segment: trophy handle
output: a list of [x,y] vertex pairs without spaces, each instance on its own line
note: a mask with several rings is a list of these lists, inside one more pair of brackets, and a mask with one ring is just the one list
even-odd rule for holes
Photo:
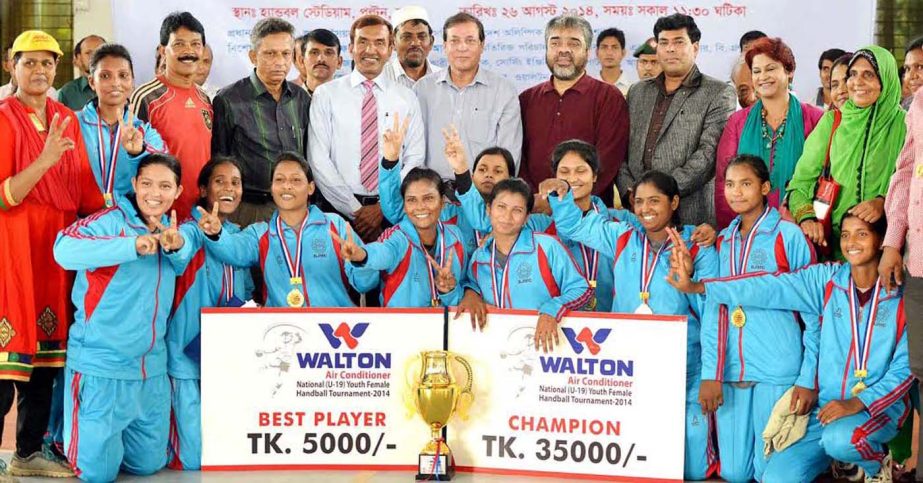
[[470,363],[466,359],[461,356],[456,354],[452,354],[453,359],[460,363],[464,367],[466,376],[466,381],[463,388],[461,392],[464,393],[471,394],[472,390],[473,376],[473,372]]

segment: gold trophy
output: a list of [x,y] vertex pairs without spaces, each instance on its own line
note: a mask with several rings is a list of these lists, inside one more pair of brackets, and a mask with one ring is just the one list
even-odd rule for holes
[[[448,445],[442,437],[442,430],[457,409],[464,418],[473,399],[472,386],[472,372],[470,364],[463,358],[447,351],[429,351],[420,353],[420,370],[413,373],[412,393],[416,410],[430,427],[432,432],[432,437],[419,455],[417,480],[451,480],[454,476],[454,459]],[[454,361],[461,365],[466,375],[465,385],[458,384],[450,369],[450,361]]]

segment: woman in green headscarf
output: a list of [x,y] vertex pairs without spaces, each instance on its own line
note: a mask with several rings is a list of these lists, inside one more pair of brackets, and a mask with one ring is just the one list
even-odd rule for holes
[[839,194],[832,208],[833,241],[825,238],[823,226],[817,220],[813,205],[816,186],[823,169],[828,145],[833,128],[835,111],[826,113],[805,142],[803,153],[797,164],[788,188],[790,210],[806,235],[815,243],[822,246],[833,246],[833,258],[842,259],[838,242],[840,221],[847,210],[871,224],[884,215],[884,198],[887,192],[890,178],[895,169],[897,157],[904,143],[906,127],[904,121],[905,113],[899,105],[901,91],[896,62],[891,53],[879,46],[869,46],[856,52],[849,64],[847,83],[850,98],[842,108],[841,121],[830,144],[830,175],[840,186]]

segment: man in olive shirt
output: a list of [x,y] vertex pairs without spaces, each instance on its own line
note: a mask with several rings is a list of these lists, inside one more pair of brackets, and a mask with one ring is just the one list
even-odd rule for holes
[[212,155],[225,155],[234,157],[241,164],[244,183],[242,203],[231,219],[236,223],[246,226],[258,221],[268,221],[275,209],[270,192],[272,163],[280,152],[291,151],[306,155],[310,98],[305,90],[285,80],[293,64],[294,40],[294,26],[281,18],[264,18],[252,28],[249,57],[255,68],[250,75],[221,89],[213,100],[214,124],[212,135]]
[[90,35],[77,42],[74,51],[74,66],[80,69],[81,75],[67,83],[60,89],[58,96],[58,101],[66,105],[71,109],[76,111],[82,109],[88,101],[96,97],[94,92],[89,86],[88,81],[90,60],[93,54],[98,47],[106,42],[105,39],[97,35]]

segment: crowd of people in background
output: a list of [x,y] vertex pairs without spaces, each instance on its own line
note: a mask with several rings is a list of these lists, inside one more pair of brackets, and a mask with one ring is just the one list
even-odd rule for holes
[[[480,331],[494,309],[536,310],[535,351],[556,350],[561,319],[573,310],[687,316],[685,479],[808,482],[829,471],[834,478],[880,483],[917,478],[910,449],[923,365],[923,82],[923,37],[908,44],[902,66],[887,49],[873,45],[826,49],[817,64],[821,88],[802,99],[791,89],[797,60],[784,39],[753,30],[742,35],[729,81],[712,78],[696,65],[702,33],[693,18],[679,13],[659,18],[634,53],[638,82],[629,82],[622,66],[628,52],[625,34],[616,27],[595,30],[584,17],[565,15],[548,20],[544,32],[549,79],[523,91],[481,62],[488,42],[481,19],[462,11],[443,20],[441,39],[448,67],[431,63],[435,24],[424,7],[406,6],[385,17],[367,14],[353,20],[346,47],[331,30],[319,28],[300,35],[286,19],[264,17],[250,31],[252,70],[220,90],[208,82],[213,56],[204,25],[189,12],[171,12],[161,24],[153,79],[135,79],[133,57],[125,47],[91,34],[73,48],[78,77],[55,91],[55,70],[63,55],[57,40],[41,30],[23,31],[3,54],[12,81],[0,88],[0,411],[8,414],[17,393],[16,449],[9,467],[0,460],[0,483],[20,476],[77,477],[90,482],[114,481],[120,471],[147,476],[163,469],[196,470],[201,466],[199,319],[203,307],[446,307]],[[593,50],[601,71],[586,71]],[[348,52],[350,72],[337,78]]]

